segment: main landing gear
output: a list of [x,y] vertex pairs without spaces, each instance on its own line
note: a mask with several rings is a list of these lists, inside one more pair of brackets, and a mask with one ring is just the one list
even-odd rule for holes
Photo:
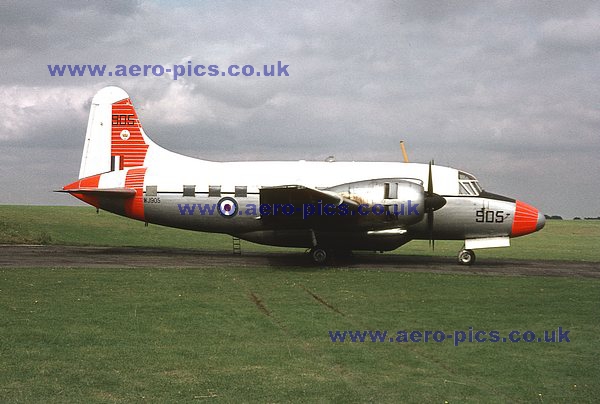
[[341,264],[352,261],[352,251],[347,249],[339,249],[325,248],[317,245],[309,250],[309,253],[314,263],[320,265],[334,265]]
[[458,263],[462,265],[466,265],[470,266],[473,265],[476,259],[476,256],[473,250],[466,249],[462,249],[458,254]]
[[332,254],[331,250],[327,250],[318,246],[316,246],[310,249],[310,253],[311,257],[316,264],[322,265],[326,264]]

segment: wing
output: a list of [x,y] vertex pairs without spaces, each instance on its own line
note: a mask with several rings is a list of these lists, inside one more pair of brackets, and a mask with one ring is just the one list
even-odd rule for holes
[[356,220],[352,213],[359,207],[358,203],[346,198],[335,192],[316,189],[299,185],[283,185],[285,186],[264,187],[260,189],[260,206],[263,210],[259,212],[260,218],[269,228],[309,228],[313,229],[334,228],[341,229],[351,227]]
[[260,201],[261,207],[260,218],[266,226],[275,229],[301,228],[315,230],[343,232],[351,231],[396,233],[400,232],[404,233],[408,227],[421,221],[424,216],[421,208],[424,204],[425,194],[422,181],[408,178],[379,178],[343,184],[325,189],[316,189],[300,185],[286,185],[260,188]]
[[265,205],[284,204],[290,204],[296,207],[304,205],[330,204],[337,207],[344,203],[352,209],[358,208],[359,204],[352,200],[343,197],[339,194],[335,192],[323,190],[319,190],[312,188],[299,185],[284,185],[286,186],[263,187],[260,191],[260,203]]

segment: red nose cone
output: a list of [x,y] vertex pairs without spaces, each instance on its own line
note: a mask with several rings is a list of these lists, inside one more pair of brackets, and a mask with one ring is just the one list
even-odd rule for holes
[[536,208],[521,201],[516,201],[515,214],[514,213],[513,223],[511,231],[511,236],[514,237],[520,236],[532,233],[539,230],[544,227],[545,221],[545,217]]

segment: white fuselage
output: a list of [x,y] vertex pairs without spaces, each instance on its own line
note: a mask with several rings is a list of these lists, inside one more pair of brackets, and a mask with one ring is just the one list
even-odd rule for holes
[[[129,96],[119,87],[105,87],[93,97],[78,180],[62,189],[96,207],[141,221],[192,230],[225,233],[256,242],[274,245],[339,249],[391,250],[413,239],[464,239],[467,247],[479,248],[509,245],[507,239],[540,230],[544,223],[543,215],[534,208],[516,200],[484,192],[473,175],[452,168],[416,163],[382,162],[325,162],[293,161],[214,162],[192,158],[171,152],[155,144],[145,133]],[[277,205],[284,209],[277,215]]]

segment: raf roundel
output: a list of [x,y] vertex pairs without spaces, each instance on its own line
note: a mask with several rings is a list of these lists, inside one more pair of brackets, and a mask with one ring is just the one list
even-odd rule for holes
[[221,216],[228,218],[234,217],[238,212],[238,205],[234,198],[228,197],[223,197],[218,203],[218,210]]

